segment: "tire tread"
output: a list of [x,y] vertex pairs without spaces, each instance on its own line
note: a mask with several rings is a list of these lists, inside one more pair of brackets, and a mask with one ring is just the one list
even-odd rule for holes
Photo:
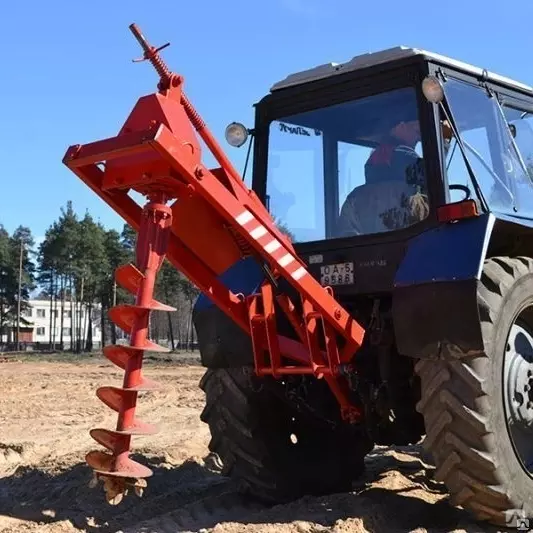
[[[488,357],[487,353],[479,356],[451,361],[420,360],[415,368],[422,381],[422,397],[416,408],[424,417],[426,424],[426,437],[423,445],[426,450],[432,453],[437,467],[435,478],[443,482],[448,488],[452,502],[468,510],[479,520],[488,520],[499,525],[506,525],[506,512],[514,507],[498,474],[498,465],[490,449],[490,440],[492,429],[488,425],[487,411],[490,407],[487,385],[479,370],[488,367]],[[478,305],[483,333],[491,332],[498,318],[503,301],[508,291],[518,277],[533,273],[533,259],[525,257],[494,257],[486,260],[478,291]]]
[[[355,456],[355,462],[359,461],[362,471],[365,455],[370,448],[354,446],[348,453],[348,447],[342,443],[344,434],[333,434],[329,436],[338,450],[337,456],[324,449],[322,458],[315,453],[316,460],[335,462],[338,466],[322,469],[316,475],[309,469],[309,457],[284,456],[288,450],[284,435],[276,434],[276,417],[284,416],[281,409],[270,403],[271,397],[255,390],[251,368],[208,369],[199,384],[207,396],[200,419],[209,425],[211,434],[209,450],[220,458],[223,465],[222,473],[235,481],[240,491],[269,504],[286,502],[308,494],[323,494],[350,489],[352,480],[350,469],[347,465]],[[322,430],[316,432],[316,440],[329,437]],[[316,442],[317,452],[321,452],[320,443]],[[348,460],[347,453],[352,456]]]

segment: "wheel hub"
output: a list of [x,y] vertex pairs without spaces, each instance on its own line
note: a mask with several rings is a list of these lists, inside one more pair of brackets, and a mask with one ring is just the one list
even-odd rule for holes
[[533,477],[533,327],[519,317],[515,322],[510,330],[506,347],[503,382],[507,424],[508,431],[516,453],[525,470]]
[[522,330],[514,335],[514,339],[510,338],[508,356],[510,359],[507,383],[508,403],[512,422],[521,426],[526,429],[533,431],[533,365],[528,359],[526,354],[517,353],[516,348],[516,344],[518,344],[518,338],[523,331],[519,326],[514,326],[513,329]]

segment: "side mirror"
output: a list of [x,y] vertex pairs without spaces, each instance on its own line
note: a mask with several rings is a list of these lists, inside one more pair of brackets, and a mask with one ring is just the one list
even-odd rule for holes
[[529,122],[522,119],[513,122],[509,124],[513,137],[523,145],[531,146],[531,150],[533,153],[533,130]]

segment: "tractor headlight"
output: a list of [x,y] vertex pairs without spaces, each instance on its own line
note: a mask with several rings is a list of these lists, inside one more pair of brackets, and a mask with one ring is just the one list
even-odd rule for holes
[[248,137],[248,130],[242,123],[233,122],[228,125],[225,131],[225,136],[226,140],[231,146],[235,147],[239,147],[243,145],[246,141]]
[[422,90],[424,95],[429,102],[434,103],[439,103],[443,100],[444,96],[444,90],[441,82],[434,76],[428,76],[423,80],[422,85]]

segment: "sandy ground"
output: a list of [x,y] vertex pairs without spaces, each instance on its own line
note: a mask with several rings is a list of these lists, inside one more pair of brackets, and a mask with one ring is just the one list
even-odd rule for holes
[[117,507],[105,504],[102,488],[90,489],[91,472],[84,462],[84,453],[97,448],[87,432],[93,427],[113,427],[116,416],[95,397],[97,386],[120,383],[121,373],[103,358],[91,358],[83,362],[36,361],[35,356],[27,362],[0,362],[0,533],[44,532],[48,533],[73,532],[174,533],[179,531],[228,533],[247,532],[315,533],[329,531],[337,533],[447,532],[494,532],[498,530],[471,522],[464,512],[450,507],[444,486],[431,480],[433,468],[422,460],[420,448],[377,448],[367,457],[368,468],[364,478],[355,484],[352,492],[321,498],[306,498],[288,505],[267,508],[239,497],[230,481],[219,474],[217,462],[208,452],[209,431],[199,418],[204,396],[198,386],[203,370],[192,358],[170,362],[147,362],[146,375],[169,387],[163,392],[146,394],[140,399],[138,412],[141,419],[161,424],[160,434],[134,439],[135,451],[143,455],[141,460],[155,471],[143,498],[130,495]]

